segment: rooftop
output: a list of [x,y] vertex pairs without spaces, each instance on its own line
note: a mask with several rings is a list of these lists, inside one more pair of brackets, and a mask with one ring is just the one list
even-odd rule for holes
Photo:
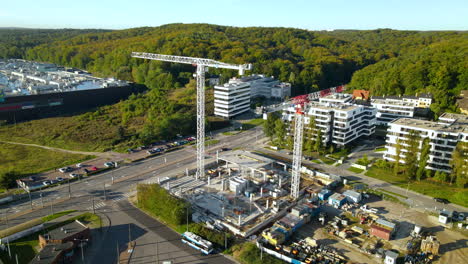
[[[401,125],[416,128],[439,131],[441,132],[458,133],[468,133],[468,117],[465,116],[465,118],[456,119],[456,121],[448,123],[439,121],[439,122],[430,121],[408,118],[400,118],[395,120],[390,123],[392,124]],[[449,114],[445,116],[443,114],[441,118],[447,118],[454,114]]]
[[55,240],[61,240],[66,238],[72,235],[82,231],[89,228],[77,221],[73,221],[73,222],[52,230],[49,233],[50,239]]
[[53,262],[62,251],[65,250],[69,249],[73,247],[73,242],[68,242],[59,244],[51,243],[53,244],[48,244],[40,251],[38,253],[31,261],[30,264],[46,264],[55,263]]

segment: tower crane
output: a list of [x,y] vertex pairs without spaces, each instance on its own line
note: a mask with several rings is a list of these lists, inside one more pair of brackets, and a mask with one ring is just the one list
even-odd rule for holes
[[197,81],[197,114],[196,118],[197,124],[197,169],[195,177],[197,179],[204,176],[205,140],[205,72],[207,72],[209,67],[239,70],[239,75],[244,75],[245,71],[252,69],[252,64],[241,64],[243,65],[230,64],[209,59],[159,54],[136,52],[132,52],[131,57],[169,62],[187,64],[191,64],[197,67],[195,76]]
[[301,173],[300,171],[302,163],[303,135],[304,119],[304,114],[306,106],[309,101],[307,96],[299,96],[292,99],[296,107],[294,130],[294,135],[293,156],[291,186],[291,198],[297,200],[299,196],[300,189],[300,185]]

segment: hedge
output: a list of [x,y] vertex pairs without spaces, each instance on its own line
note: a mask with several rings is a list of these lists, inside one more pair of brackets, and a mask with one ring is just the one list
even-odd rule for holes
[[187,207],[190,215],[191,215],[190,208],[190,204],[184,200],[171,195],[168,191],[157,184],[137,184],[137,196],[138,206],[156,216],[162,220],[170,224],[175,225],[181,225],[186,223],[187,215]]

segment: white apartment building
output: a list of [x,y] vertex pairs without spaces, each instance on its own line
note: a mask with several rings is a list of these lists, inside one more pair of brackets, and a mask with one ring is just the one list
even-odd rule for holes
[[[371,107],[349,103],[348,98],[351,98],[351,95],[341,94],[333,94],[323,98],[318,102],[311,102],[307,104],[307,109],[305,113],[305,123],[304,128],[306,131],[309,129],[308,125],[312,116],[315,119],[316,127],[322,131],[322,142],[326,145],[333,143],[339,146],[345,146],[362,136],[371,136],[375,131],[375,123],[376,109]],[[296,111],[293,105],[283,111],[283,120],[292,121]],[[316,133],[305,132],[304,137],[315,137]]]
[[250,107],[251,98],[259,97],[262,96],[268,99],[278,99],[282,100],[291,95],[291,85],[288,83],[282,83],[272,77],[267,77],[263,75],[252,75],[242,78],[233,78],[229,80],[229,82],[223,85],[216,85],[214,93],[215,115],[228,119],[248,111]]
[[249,83],[225,83],[227,84],[215,86],[214,93],[214,115],[229,119],[235,116],[243,113],[249,111],[250,107],[250,88],[251,88]]
[[377,125],[386,125],[390,122],[399,118],[413,118],[417,112],[418,109],[428,109],[432,103],[432,95],[428,94],[421,94],[418,96],[373,96],[371,100],[371,105],[377,109]]
[[[418,132],[423,139],[429,138],[429,143],[431,147],[426,169],[442,171],[450,174],[451,168],[449,164],[453,151],[459,141],[468,142],[468,116],[459,114],[443,113],[437,122],[405,118],[401,118],[391,122],[387,130],[386,151],[383,158],[389,161],[395,161],[396,155],[396,144],[398,139],[403,140],[407,139],[409,133],[413,130]],[[407,153],[404,143],[401,143],[402,147],[400,157],[400,162],[404,163],[403,159]],[[410,153],[418,155],[419,158],[420,153]],[[419,148],[422,148],[422,139]]]

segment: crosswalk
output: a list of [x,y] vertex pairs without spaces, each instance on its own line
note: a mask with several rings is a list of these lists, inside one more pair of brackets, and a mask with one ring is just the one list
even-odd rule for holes
[[[100,201],[95,203],[94,205],[94,209],[97,209],[102,208],[108,205],[113,205],[118,202],[120,201],[136,194],[136,191],[131,191],[133,192],[129,192],[122,195],[119,195],[107,201]],[[93,206],[89,206],[86,210],[93,210]]]

